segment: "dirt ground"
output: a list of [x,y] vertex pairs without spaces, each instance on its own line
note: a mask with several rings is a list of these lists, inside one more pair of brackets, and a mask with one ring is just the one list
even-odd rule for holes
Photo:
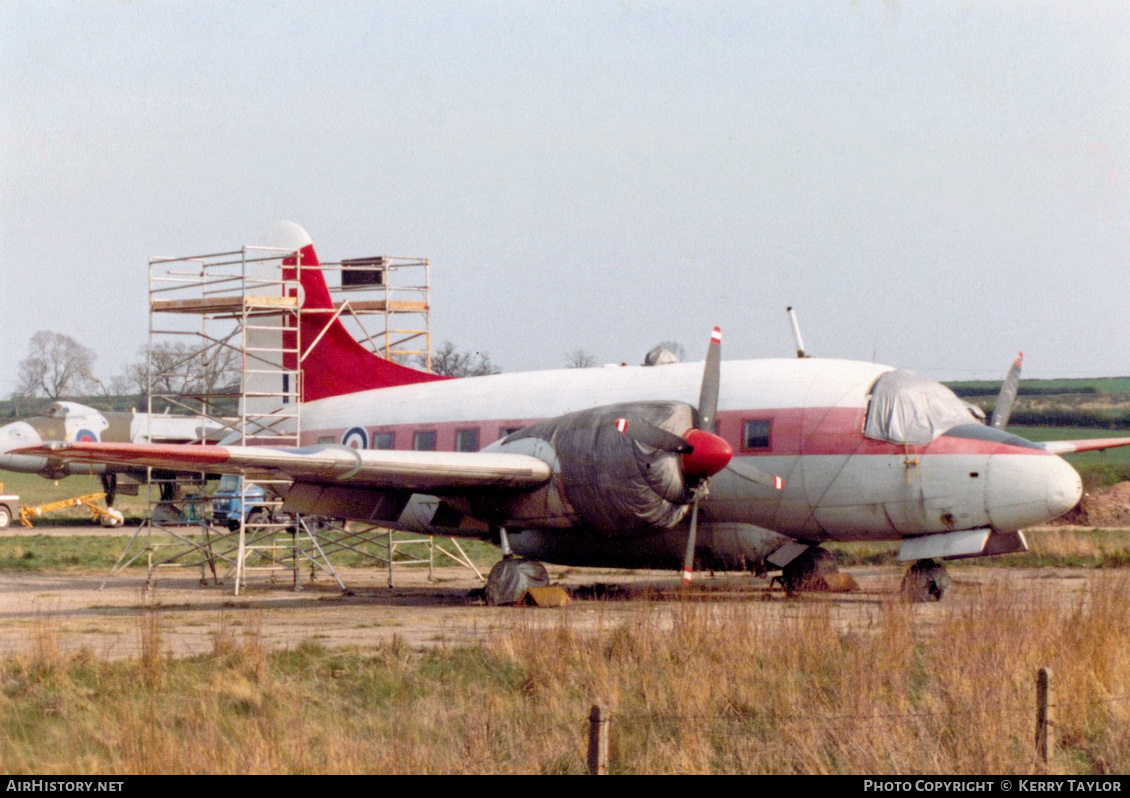
[[1124,527],[1130,524],[1130,482],[1122,482],[1111,487],[1086,493],[1078,505],[1060,520],[1064,523],[1075,525],[1084,525],[1110,527]]
[[[294,592],[289,582],[271,583],[266,576],[252,577],[246,591],[235,597],[231,583],[201,586],[199,572],[178,569],[162,572],[154,588],[146,590],[144,573],[108,579],[103,572],[0,575],[0,655],[34,651],[45,646],[71,652],[84,649],[101,658],[136,657],[145,621],[157,613],[162,649],[177,657],[212,653],[218,635],[237,640],[255,634],[267,648],[286,649],[311,640],[328,647],[372,647],[397,636],[414,648],[478,643],[515,625],[601,629],[642,619],[673,616],[681,605],[678,581],[672,573],[550,568],[553,581],[568,587],[573,597],[566,608],[487,607],[475,592],[480,584],[472,573],[457,568],[438,569],[431,583],[424,568],[399,569],[392,590],[387,585],[387,572],[376,568],[348,568],[338,570],[349,589],[346,594],[326,575]],[[739,602],[768,620],[787,618],[819,601],[844,628],[873,626],[884,602],[895,601],[904,568],[897,566],[848,568],[862,590],[857,593],[786,598],[780,589],[771,590],[766,581],[745,575],[703,576],[688,596],[722,610]],[[915,605],[914,611],[925,625],[939,619],[948,606],[974,606],[985,592],[1003,585],[1021,600],[1078,600],[1096,580],[1125,578],[1116,571],[1052,568],[987,568],[956,564],[949,567],[955,583],[941,604]]]

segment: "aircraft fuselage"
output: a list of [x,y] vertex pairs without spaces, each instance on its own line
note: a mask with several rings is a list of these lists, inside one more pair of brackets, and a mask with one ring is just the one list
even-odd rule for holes
[[[723,362],[717,433],[732,445],[736,462],[748,461],[785,479],[785,489],[779,492],[753,483],[728,470],[715,474],[702,510],[700,551],[708,562],[714,556],[720,564],[762,560],[788,539],[812,543],[829,540],[886,540],[978,529],[1007,534],[1056,517],[1074,506],[1082,491],[1079,476],[1065,461],[1020,438],[984,426],[973,417],[920,446],[866,438],[864,430],[872,386],[890,367],[850,361],[798,359]],[[608,404],[662,400],[697,403],[702,365],[689,363],[652,367],[612,367],[498,375],[373,390],[306,403],[302,413],[303,444],[338,443],[366,448],[457,450],[458,446],[517,451],[505,436],[537,421]],[[641,547],[638,530],[617,536],[558,523],[533,524],[526,519],[511,519],[517,551],[554,562],[669,565],[679,554],[686,533],[674,530],[648,532],[649,544]],[[416,511],[399,520],[402,527],[443,532]]]

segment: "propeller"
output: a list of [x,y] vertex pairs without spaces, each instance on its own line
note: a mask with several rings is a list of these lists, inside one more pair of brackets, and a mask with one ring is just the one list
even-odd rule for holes
[[684,584],[692,581],[694,555],[696,544],[699,503],[708,493],[708,481],[711,476],[726,468],[744,479],[780,490],[785,486],[783,480],[752,465],[742,464],[739,469],[732,461],[733,449],[727,442],[716,434],[717,424],[716,416],[720,384],[720,354],[721,332],[718,326],[712,332],[706,359],[697,412],[699,423],[681,436],[646,422],[621,418],[615,421],[617,430],[640,443],[664,451],[680,455],[683,474],[691,486],[692,494],[691,516],[682,574]]
[[989,425],[994,428],[1002,429],[1007,425],[1018,390],[1023,357],[1023,352],[1020,352],[1008,371],[994,407]]

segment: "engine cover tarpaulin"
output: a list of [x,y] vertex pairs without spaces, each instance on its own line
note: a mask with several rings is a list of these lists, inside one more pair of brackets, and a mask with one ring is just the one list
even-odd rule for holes
[[634,402],[600,407],[563,416],[533,425],[515,434],[512,438],[535,437],[547,441],[556,451],[560,466],[547,489],[559,491],[574,513],[589,527],[609,534],[630,533],[634,531],[673,528],[687,512],[686,487],[678,455],[653,449],[637,442],[617,430],[616,419],[625,418],[629,425],[642,421],[680,435],[695,423],[693,407],[679,402]]
[[973,418],[966,404],[949,389],[939,383],[907,370],[893,370],[881,376],[874,385],[864,431],[866,437],[898,444],[923,445],[930,443],[945,431],[959,425],[972,423]]

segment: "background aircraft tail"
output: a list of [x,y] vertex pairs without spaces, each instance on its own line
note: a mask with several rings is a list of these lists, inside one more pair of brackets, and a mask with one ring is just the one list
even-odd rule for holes
[[[365,390],[448,379],[394,363],[377,356],[355,340],[339,319],[335,317],[332,298],[311,239],[304,229],[290,222],[281,222],[270,232],[270,245],[293,249],[299,253],[299,258],[290,257],[283,261],[283,277],[287,280],[299,279],[303,292],[300,336],[303,358],[301,362],[302,376],[301,401],[311,401]],[[283,330],[284,349],[294,349],[295,339],[293,330]],[[288,368],[296,368],[297,355],[287,353],[283,364]]]

